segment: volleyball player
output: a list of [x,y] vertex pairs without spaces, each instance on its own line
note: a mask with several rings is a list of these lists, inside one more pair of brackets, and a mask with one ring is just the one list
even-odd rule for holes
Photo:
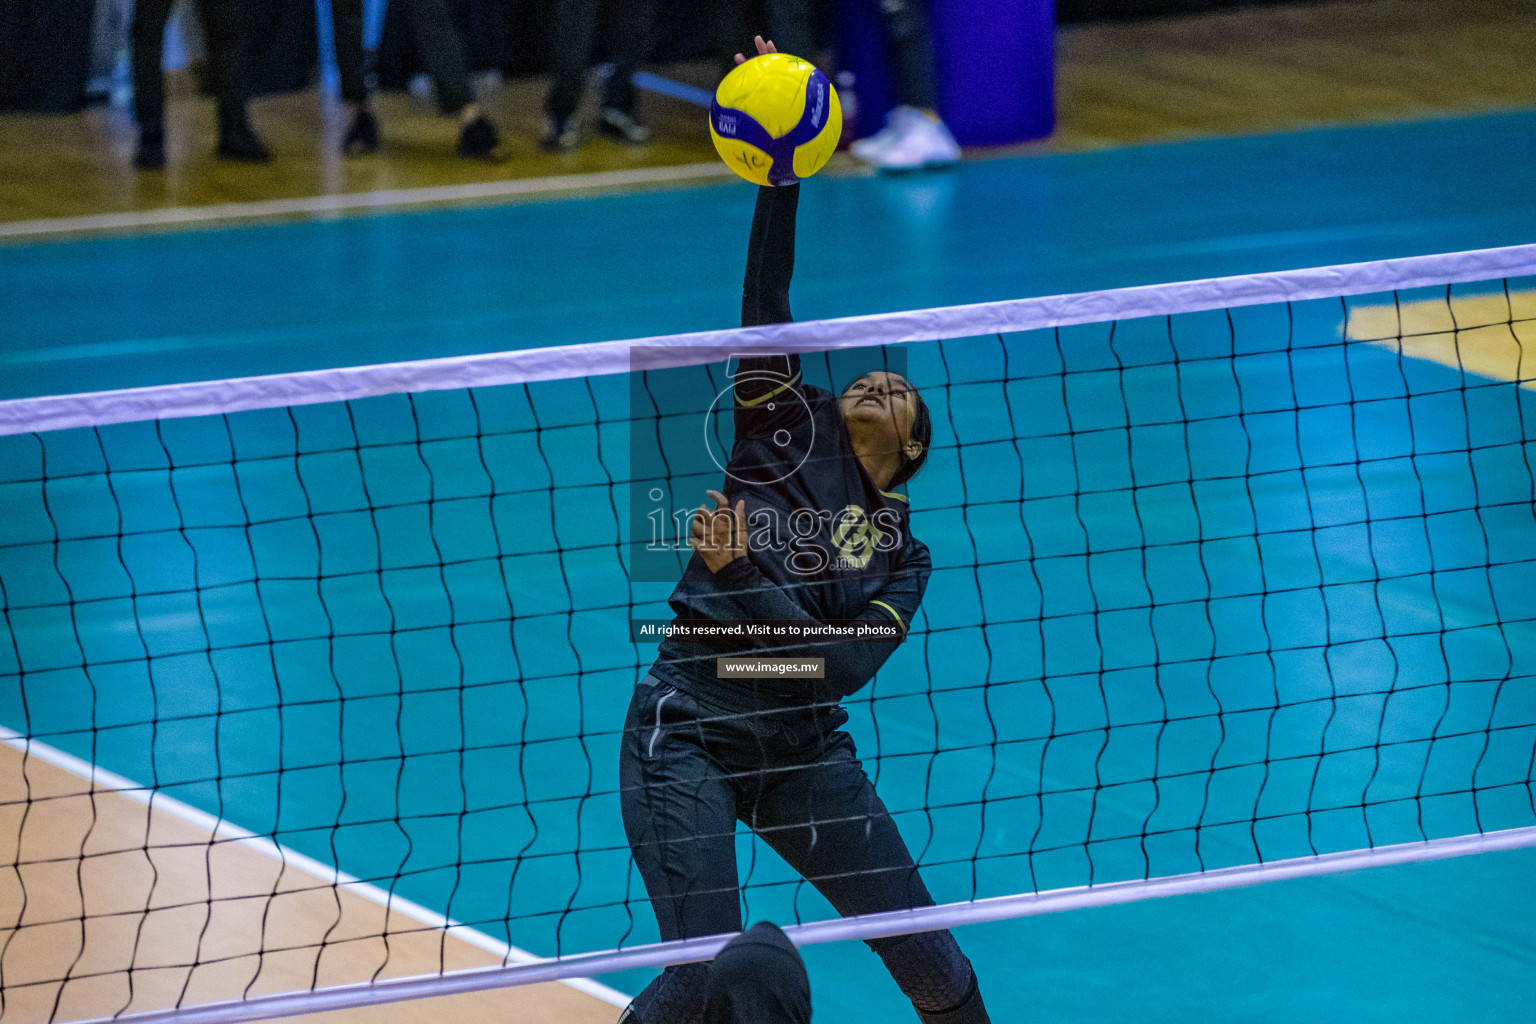
[[[810,625],[838,620],[894,626],[896,639],[790,645],[706,644],[668,638],[631,701],[619,762],[625,831],[666,941],[742,929],[734,842],[735,822],[743,821],[813,884],[842,915],[901,910],[933,904],[908,849],[858,759],[839,700],[862,688],[897,647],[919,606],[930,571],[928,551],[911,535],[905,497],[895,490],[919,470],[928,453],[932,424],[923,400],[901,376],[881,369],[862,375],[838,395],[802,383],[797,356],[741,358],[735,377],[735,445],[723,487],[692,520],[692,557],[669,601],[681,622],[785,621]],[[868,941],[926,1024],[977,1024],[988,1021],[971,965],[947,930]],[[761,188],[752,224],[743,297],[743,327],[788,321],[799,185]],[[638,996],[620,1019],[627,1024],[692,1024],[702,1017],[708,965],[671,966]],[[716,658],[771,653],[824,659],[824,679],[717,677]]]

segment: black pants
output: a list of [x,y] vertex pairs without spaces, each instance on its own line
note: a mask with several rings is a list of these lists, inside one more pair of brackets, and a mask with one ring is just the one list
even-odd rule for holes
[[[626,833],[665,941],[737,931],[742,927],[734,837],[736,821],[744,822],[820,891],[842,916],[929,906],[933,903],[902,837],[857,758],[852,738],[840,729],[848,715],[842,708],[803,709],[769,715],[733,715],[708,708],[669,684],[647,677],[636,690],[627,718],[620,760],[621,800]],[[948,1010],[975,995],[974,975],[947,931],[871,943],[921,1012]],[[669,969],[636,999],[635,1012],[641,1024],[675,1024],[697,1020],[702,1011],[704,974],[691,965]]]
[[555,10],[555,32],[551,83],[545,107],[551,117],[563,122],[575,113],[580,102],[601,15],[605,15],[606,39],[615,65],[606,87],[603,105],[633,114],[636,98],[632,78],[638,64],[649,55],[652,8],[652,0],[619,0],[610,4],[599,0],[557,0]]
[[[873,0],[881,13],[884,29],[890,43],[898,91],[897,102],[923,109],[935,107],[934,62],[932,44],[924,0]],[[779,51],[814,61],[817,47],[816,11],[812,0],[768,0],[766,9],[769,35]],[[751,33],[742,25],[742,6],[738,1],[718,5],[717,22],[722,37],[728,40],[727,53],[743,52],[750,56]]]
[[[209,62],[221,123],[243,123],[250,91],[246,15],[241,0],[197,0],[209,53]],[[142,126],[160,126],[164,118],[163,50],[165,29],[175,0],[136,0],[131,28],[132,44],[132,73],[136,121]]]
[[901,103],[922,109],[932,109],[935,105],[934,64],[931,39],[923,0],[878,0],[890,40],[897,67]]
[[812,62],[817,62],[829,35],[830,5],[824,0],[767,0],[761,5],[766,24],[752,5],[743,0],[717,0],[711,6],[714,14],[713,27],[727,74],[734,66],[734,54],[754,55],[752,39],[757,33],[774,42],[778,52],[790,54]]
[[458,113],[474,99],[469,83],[468,61],[464,42],[454,21],[450,0],[405,0],[413,26],[419,55],[436,85],[438,107],[442,114],[451,115]]
[[[435,83],[439,110],[446,115],[457,114],[474,99],[470,84],[467,53],[463,38],[454,20],[451,0],[398,0],[404,9],[415,41],[418,58]],[[359,104],[368,97],[363,42],[363,0],[331,0],[332,5],[335,48],[343,100]]]
[[363,103],[369,95],[365,66],[364,25],[364,0],[331,0],[334,48],[340,80],[342,99],[349,103]]

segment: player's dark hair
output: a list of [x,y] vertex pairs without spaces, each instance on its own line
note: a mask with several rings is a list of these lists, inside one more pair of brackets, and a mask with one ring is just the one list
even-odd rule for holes
[[932,434],[932,424],[929,410],[920,393],[912,387],[909,392],[916,398],[917,406],[913,423],[909,435],[909,439],[921,445],[921,452],[914,458],[909,458],[902,452],[905,461],[887,486],[892,488],[910,479],[920,471],[928,456],[930,450]]

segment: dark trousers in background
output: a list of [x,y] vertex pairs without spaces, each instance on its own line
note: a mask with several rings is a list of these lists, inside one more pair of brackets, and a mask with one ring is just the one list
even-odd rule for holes
[[[891,49],[901,104],[931,110],[935,105],[934,61],[925,3],[921,0],[868,0],[879,9]],[[777,50],[814,61],[819,57],[825,27],[817,18],[826,13],[814,0],[766,0],[767,38],[774,42]],[[724,0],[716,6],[717,29],[727,41],[727,53],[741,52],[750,57],[753,31],[744,24],[745,5],[738,0]]]
[[549,116],[564,122],[575,113],[580,103],[601,17],[608,52],[614,63],[614,72],[608,79],[602,105],[630,114],[634,112],[636,97],[632,77],[639,63],[649,55],[653,13],[652,0],[556,0],[552,78],[546,106]]
[[734,54],[740,53],[748,57],[755,55],[753,36],[760,34],[775,44],[777,52],[794,55],[813,62],[821,55],[828,13],[825,9],[828,0],[765,0],[763,7],[766,26],[754,18],[753,6],[742,0],[718,0],[712,6],[714,13],[714,27],[728,71],[734,66]]
[[344,101],[359,104],[365,102],[369,93],[365,67],[364,26],[363,0],[331,0],[334,48],[340,77],[341,94]]
[[[439,110],[445,114],[456,114],[475,99],[470,85],[466,47],[454,20],[451,0],[394,0],[403,7],[410,24],[420,62],[434,80]],[[343,99],[351,103],[362,103],[368,95],[363,37],[363,0],[331,0],[336,55]]]
[[[766,11],[769,29],[772,34],[767,37],[773,41],[778,52],[794,55],[815,62],[818,48],[815,41],[815,30],[812,0],[768,0]],[[751,56],[752,51],[742,50],[744,55]]]
[[925,6],[922,0],[878,0],[892,48],[900,89],[899,100],[905,105],[930,110],[935,107],[934,60]]
[[470,87],[465,44],[454,21],[450,0],[404,0],[413,25],[419,55],[435,83],[439,110],[444,114],[451,115],[460,113],[474,98]]
[[[209,67],[221,125],[244,124],[250,90],[250,78],[246,16],[241,0],[197,0],[207,42]],[[132,25],[132,67],[136,120],[141,126],[162,124],[164,117],[164,86],[163,69],[164,33],[175,0],[136,0]]]

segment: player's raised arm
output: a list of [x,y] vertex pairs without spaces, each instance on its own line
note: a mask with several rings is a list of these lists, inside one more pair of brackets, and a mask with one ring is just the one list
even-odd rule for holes
[[[792,318],[789,301],[789,289],[794,267],[795,233],[799,188],[797,184],[786,186],[764,186],[759,188],[749,242],[742,301],[742,327],[750,327],[789,322]],[[778,355],[741,357],[733,371],[738,406],[750,407],[769,398],[773,393],[798,384],[800,380],[800,357],[795,352]]]
[[759,186],[749,240],[746,270],[744,276],[741,321],[743,327],[789,322],[793,319],[789,301],[789,290],[793,274],[796,242],[795,232],[800,184],[785,186]]
[[[817,172],[833,153],[842,126],[841,111],[836,93],[824,73],[799,57],[778,53],[775,44],[759,35],[755,39],[756,57],[736,56],[737,67],[720,83],[710,113],[710,133],[724,161],[745,179],[760,186],[753,217],[743,294],[741,325],[749,328],[791,321],[789,295],[795,255],[795,225],[801,179]],[[744,406],[798,377],[798,358],[790,356],[790,372],[773,380],[775,368],[750,361],[741,368],[759,379],[737,382],[737,396]]]
[[[744,328],[792,321],[788,292],[794,268],[795,230],[800,185],[796,183],[788,186],[759,186],[751,228],[743,287],[741,322]],[[743,358],[734,370],[737,400],[744,404],[763,398],[776,389],[797,382],[799,375],[799,359],[797,355],[767,358]],[[754,39],[758,55],[777,52],[774,44],[759,35]],[[738,65],[746,60],[739,52],[735,57]]]

